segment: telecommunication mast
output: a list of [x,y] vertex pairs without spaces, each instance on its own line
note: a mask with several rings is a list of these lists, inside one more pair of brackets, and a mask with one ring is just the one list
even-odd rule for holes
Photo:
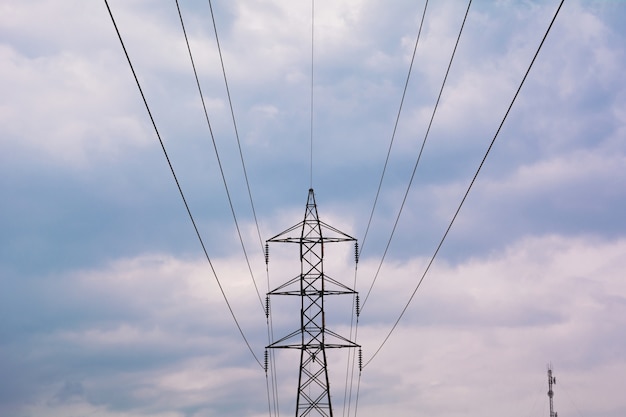
[[552,369],[551,365],[552,364],[548,365],[548,382],[549,388],[548,393],[549,401],[550,413],[550,417],[558,417],[557,412],[554,411],[553,404],[553,398],[554,394],[553,387],[556,383],[556,379],[552,374]]

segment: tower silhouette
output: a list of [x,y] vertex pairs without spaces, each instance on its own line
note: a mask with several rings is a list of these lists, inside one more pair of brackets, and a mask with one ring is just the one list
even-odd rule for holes
[[299,275],[289,280],[268,293],[266,313],[268,313],[270,296],[281,295],[298,296],[301,302],[300,317],[300,328],[266,346],[270,349],[300,349],[300,364],[295,417],[312,416],[333,417],[331,401],[326,350],[333,348],[355,348],[360,346],[327,328],[324,305],[326,297],[331,295],[356,294],[354,290],[324,274],[324,244],[355,241],[355,261],[356,259],[356,239],[323,222],[319,218],[313,189],[309,189],[304,219],[300,222],[268,240],[266,244],[266,262],[268,261],[267,250],[267,243],[293,243],[299,245],[301,270]]
[[550,417],[558,417],[558,413],[554,411],[553,402],[553,398],[554,394],[553,387],[556,383],[556,378],[553,376],[551,363],[549,366],[548,364],[548,383],[549,387],[548,394],[549,399]]

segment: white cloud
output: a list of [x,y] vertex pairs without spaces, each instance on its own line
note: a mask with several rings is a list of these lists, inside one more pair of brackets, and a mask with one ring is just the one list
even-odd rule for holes
[[[417,410],[444,415],[483,415],[488,409],[504,411],[513,407],[522,412],[531,406],[536,388],[544,385],[544,364],[551,361],[567,388],[582,394],[581,374],[607,388],[617,396],[621,377],[602,363],[611,362],[619,369],[625,366],[622,355],[618,353],[623,342],[621,332],[625,325],[623,311],[626,306],[626,287],[620,278],[623,267],[621,256],[626,248],[624,241],[607,242],[548,236],[523,240],[487,258],[477,258],[456,266],[438,264],[429,274],[403,321],[381,352],[365,370],[363,377],[375,397],[370,400],[381,408],[394,407],[397,415],[411,415]],[[423,270],[423,260],[409,264],[389,266],[375,289],[369,311],[364,312],[363,323],[389,315],[389,300],[405,299]],[[371,351],[380,344],[389,325],[372,327],[362,323],[359,340]],[[623,407],[617,400],[606,406],[588,394],[576,397],[579,409],[584,415],[599,406],[617,415]],[[573,410],[562,390],[557,397],[558,411]],[[392,389],[406,390],[406,395],[389,395],[383,387],[397,379],[401,380]],[[365,415],[374,415],[375,411],[362,404],[360,408]],[[364,402],[369,403],[370,396],[366,394]],[[394,303],[397,313],[402,306]],[[609,382],[603,378],[616,378]]]
[[95,57],[87,58],[74,51],[65,51],[49,56],[27,57],[9,46],[1,45],[0,52],[4,63],[1,77],[3,86],[2,111],[3,131],[2,136],[3,146],[17,150],[24,150],[33,154],[39,159],[50,158],[67,165],[86,164],[99,153],[118,154],[127,146],[145,146],[152,139],[145,125],[125,112],[129,107],[116,108],[115,101],[122,102],[130,96],[124,90],[126,86],[108,75],[113,71],[122,69],[111,61],[111,57],[104,54]]
[[[489,408],[504,411],[514,403],[522,410],[532,406],[537,388],[545,384],[544,365],[550,361],[582,413],[603,406],[608,415],[618,415],[622,403],[613,399],[601,405],[595,390],[606,389],[618,396],[621,375],[615,370],[626,366],[620,353],[626,305],[626,287],[622,281],[624,240],[610,241],[548,236],[521,240],[501,251],[455,265],[438,260],[400,324],[378,356],[363,371],[359,412],[367,416],[388,408],[398,415],[412,415],[417,409],[437,415],[481,415],[489,398]],[[59,322],[60,329],[44,337],[45,344],[23,348],[39,361],[57,360],[53,373],[46,376],[47,385],[54,388],[35,400],[37,410],[49,410],[54,414],[89,408],[104,416],[122,416],[122,402],[139,414],[177,413],[184,409],[215,409],[217,403],[233,408],[246,391],[246,409],[264,409],[263,371],[252,361],[228,314],[213,281],[207,275],[205,262],[157,256],[117,261],[101,271],[84,271],[58,283],[59,291],[46,297],[41,305],[54,315],[58,307],[82,310],[80,328],[72,321]],[[363,345],[366,362],[383,339],[424,269],[424,258],[386,265],[361,318],[358,342]],[[253,316],[261,316],[254,301],[254,290],[239,261],[220,259],[215,261],[232,303],[257,352],[263,350],[263,336],[249,327]],[[297,357],[279,354],[283,407],[288,407],[293,390],[285,379],[296,371]],[[330,354],[336,402],[341,403],[346,356],[344,351]],[[338,259],[344,256],[335,253],[328,266],[335,278],[351,281],[351,269]],[[270,262],[271,276],[291,268],[297,271],[297,262],[280,258]],[[369,260],[360,265],[361,276],[367,281],[374,264]],[[103,321],[101,303],[121,312]],[[558,390],[559,411],[572,409]],[[349,328],[335,324],[333,329],[347,334]],[[73,390],[74,396],[61,394],[79,385],[83,391]],[[582,388],[589,389],[587,396],[577,395]],[[88,305],[77,297],[87,297]]]
[[[0,308],[5,319],[0,329],[0,368],[10,384],[0,382],[0,415],[192,416],[267,415],[265,377],[242,341],[190,226],[103,3],[37,1],[0,5],[0,184],[4,198],[0,210]],[[439,415],[532,414],[533,404],[545,404],[545,363],[552,360],[558,378],[557,409],[562,415],[581,413],[618,417],[626,412],[620,390],[626,365],[622,354],[626,289],[622,282],[624,244],[624,70],[622,10],[618,5],[567,2],[488,160],[422,288],[394,334],[362,375],[360,415]],[[474,3],[433,129],[389,254],[362,316],[359,337],[366,361],[384,337],[417,281],[488,144],[553,12],[552,1]],[[316,38],[313,177],[322,220],[361,239],[394,123],[423,5],[411,1],[373,2],[347,0],[316,2]],[[310,3],[277,0],[214,4],[224,60],[263,240],[301,220],[309,182],[310,74]],[[216,270],[243,329],[260,358],[267,340],[264,315],[232,224],[174,3],[139,0],[110,3]],[[430,5],[386,178],[360,265],[358,288],[364,296],[382,253],[439,88],[466,5],[446,1]],[[180,2],[211,120],[261,299],[268,285],[242,174],[207,3]],[[298,352],[278,352],[282,412],[293,412]],[[270,287],[298,274],[297,247],[270,249]],[[327,274],[348,284],[353,280],[352,246],[328,249]],[[273,300],[275,337],[298,326],[297,300]],[[350,299],[329,301],[332,330],[349,333]],[[341,407],[345,351],[330,354],[334,406]]]

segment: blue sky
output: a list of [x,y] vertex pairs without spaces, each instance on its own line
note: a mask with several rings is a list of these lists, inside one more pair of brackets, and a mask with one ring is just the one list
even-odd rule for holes
[[[265,376],[238,333],[190,223],[103,2],[32,0],[0,4],[0,231],[0,415],[7,416],[199,417],[268,415]],[[547,414],[546,363],[552,362],[557,378],[555,405],[560,415],[616,417],[625,415],[626,331],[626,106],[625,1],[567,1],[442,249],[398,327],[362,373],[358,416],[479,416],[504,413],[527,417]],[[373,357],[419,280],[479,164],[558,5],[556,1],[474,1],[397,230],[360,320],[359,339],[366,362]],[[313,182],[321,218],[362,241],[389,145],[424,3],[409,1],[318,0],[316,4],[313,130]],[[241,144],[262,238],[267,239],[301,220],[310,183],[311,3],[279,0],[214,1],[213,6]],[[255,354],[260,358],[267,343],[265,321],[236,232],[201,105],[174,1],[109,1],[213,265]],[[465,12],[466,2],[446,1],[430,3],[381,193],[358,268],[357,289],[364,295],[371,285],[405,191]],[[255,279],[264,293],[268,283],[243,175],[207,2],[182,0],[181,5],[219,153]],[[277,363],[281,414],[293,414],[298,356],[280,352]],[[355,271],[350,246],[327,253],[327,269],[332,277],[351,285]],[[272,248],[269,275],[272,287],[299,272],[293,253]],[[337,413],[342,412],[346,352],[331,352],[332,393]],[[349,333],[349,305],[333,304],[332,330]],[[286,332],[294,315],[287,304],[275,307],[275,333]]]

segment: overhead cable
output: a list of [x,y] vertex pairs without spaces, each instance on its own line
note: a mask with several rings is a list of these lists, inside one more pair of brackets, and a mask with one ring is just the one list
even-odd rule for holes
[[181,197],[200,244],[222,295],[233,319],[247,347],[259,366],[264,367],[256,355],[247,339],[222,286],[215,269],[208,254],[206,247],[201,236],[186,199],[167,152],[163,141],[158,130],[157,126],[135,71],[121,35],[107,0],[104,0],[106,6],[130,68],[150,119],[167,162]]
[[[382,172],[376,194],[364,236],[361,242],[361,246],[356,252],[357,260],[360,255],[367,237],[382,186],[388,164],[396,133],[411,75],[416,53],[425,19],[428,6],[428,0],[426,0],[424,6],[408,71],[392,134]],[[350,372],[350,363],[348,363],[347,375],[350,374],[349,390],[348,389],[348,378],[346,378],[346,391],[349,391],[348,401],[347,416],[349,417],[353,386],[355,361],[356,352],[352,352],[352,372]],[[359,369],[358,381],[356,391],[356,395],[354,411],[355,417],[357,412],[361,373],[361,369]],[[352,336],[352,326],[354,322],[354,316],[356,309],[353,309],[352,318],[350,327]],[[356,287],[356,278],[357,272],[355,267],[354,289]],[[355,335],[358,331],[358,319],[357,317],[356,324]],[[344,415],[346,415],[346,401],[344,398]],[[356,306],[360,312],[361,307]],[[363,365],[360,362],[359,368]]]
[[250,263],[234,208],[221,161],[215,138],[209,118],[204,98],[196,68],[195,63],[186,31],[178,0],[175,0],[181,25],[194,74],[198,90],[200,95],[205,117],[211,138],[219,168],[222,180],[226,193],[232,215],[242,249],[256,292],[262,310],[263,308],[263,303]]
[[[176,0],[177,9],[196,82],[203,108],[205,117],[214,148],[219,167],[240,242],[252,281],[262,309],[264,309],[263,303],[250,263],[249,259],[241,233],[224,173],[218,151],[205,103],[204,97],[197,72],[192,52],[186,31],[183,18],[178,0]],[[211,0],[208,0],[209,6],[222,72],[226,90],[235,134],[249,199],[255,223],[261,251],[263,254],[264,248],[252,195],[251,189],[248,177],[234,112],[232,101],[217,29]],[[267,362],[264,366],[266,370],[266,385],[268,401],[268,407],[269,415],[272,416],[272,403],[269,398],[276,398],[277,394],[274,382],[275,372],[270,373],[272,374],[271,384],[267,372]],[[268,341],[270,332],[270,323],[268,319],[267,323],[268,329]],[[267,284],[269,289],[269,276]],[[273,366],[271,370],[276,370]]]
[[426,276],[458,215],[484,164],[509,114],[521,90],[552,27],[565,0],[561,0],[557,9],[537,49],[518,87],[514,96],[485,153],[465,193],[452,218],[445,232],[421,277],[408,300],[402,311],[389,332],[381,344],[369,360],[365,363],[364,368],[375,358],[392,334],[407,310],[421,284]]
[[311,0],[311,65],[310,88],[311,92],[310,99],[310,187],[308,188],[313,188],[313,144],[314,102],[314,43],[315,11],[315,1]]
[[417,50],[428,5],[428,0],[426,0],[419,27],[416,40],[414,46],[413,52],[403,91],[393,130],[386,157],[373,205],[372,207],[364,236],[361,242],[359,253],[360,254],[366,241],[380,193],[385,175],[395,137],[406,94]]
[[249,199],[255,223],[260,246],[262,254],[264,251],[264,247],[258,222],[250,185],[243,154],[239,135],[234,112],[229,85],[227,79],[224,61],[220,44],[211,0],[208,0],[209,4],[216,42],[220,59],[221,66],[231,114],[241,162],[246,184]]
[[374,285],[378,277],[384,261],[397,227],[411,187],[427,140],[431,129],[446,82],[450,71],[467,18],[472,2],[472,0],[469,0],[467,8],[456,41],[440,90],[426,131],[409,181],[399,210],[395,220],[393,228],[388,240],[382,257],[377,269],[376,273],[364,300],[362,308],[364,308]]

